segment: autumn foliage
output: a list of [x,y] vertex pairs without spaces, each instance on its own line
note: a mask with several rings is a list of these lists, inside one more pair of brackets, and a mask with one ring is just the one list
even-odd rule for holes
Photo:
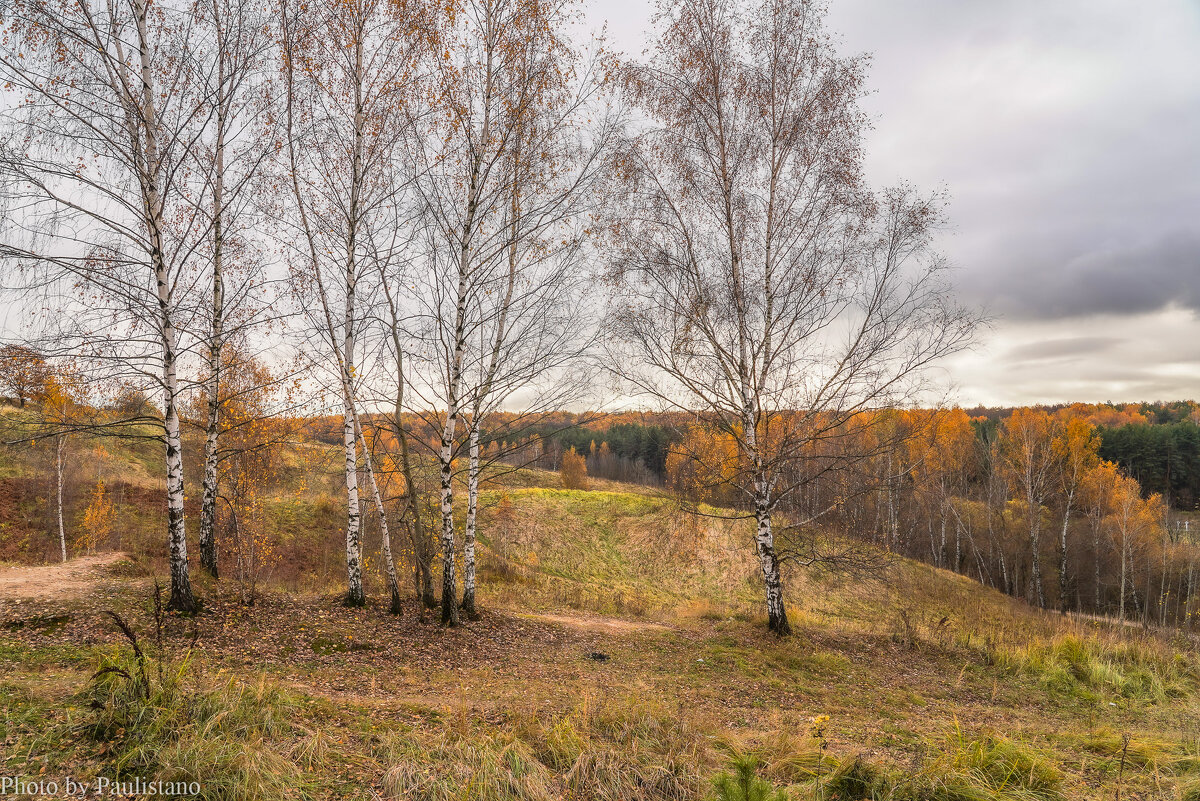
[[94,552],[99,544],[106,542],[112,532],[116,512],[113,502],[107,493],[103,481],[98,480],[91,493],[90,501],[81,518],[78,533],[75,540],[76,547],[89,553]]
[[585,458],[572,447],[563,454],[560,472],[561,481],[564,489],[585,490],[589,488]]

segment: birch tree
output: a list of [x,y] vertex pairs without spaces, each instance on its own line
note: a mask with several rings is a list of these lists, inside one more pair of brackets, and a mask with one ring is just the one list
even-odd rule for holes
[[1003,423],[999,444],[1005,472],[1012,486],[1019,491],[1028,515],[1028,537],[1031,559],[1031,574],[1037,604],[1041,608],[1046,607],[1041,562],[1041,539],[1043,507],[1051,492],[1058,469],[1059,455],[1053,446],[1053,421],[1047,412],[1041,409],[1018,409]]
[[[407,122],[407,103],[413,88],[415,66],[429,39],[425,9],[414,3],[389,4],[382,0],[358,0],[322,8],[285,5],[281,6],[289,183],[295,208],[291,225],[297,239],[292,261],[301,302],[314,301],[308,315],[334,375],[342,403],[345,484],[347,492],[346,555],[349,606],[365,604],[361,560],[361,516],[358,480],[358,416],[356,399],[360,342],[370,302],[359,298],[360,282],[371,266],[363,251],[371,226],[397,202],[400,183],[395,167]],[[384,554],[390,553],[389,534],[379,492],[371,491],[380,516]],[[399,604],[393,564],[385,565],[395,600]],[[373,469],[368,470],[368,480],[374,485]]]
[[[802,0],[669,0],[660,4],[656,20],[660,33],[647,63],[628,69],[628,91],[648,122],[630,145],[627,170],[632,207],[619,231],[621,248],[613,278],[621,285],[611,321],[620,344],[607,359],[632,388],[662,405],[689,411],[736,442],[738,469],[729,480],[755,524],[754,542],[763,580],[769,630],[789,634],[775,516],[782,504],[799,495],[815,473],[803,465],[814,444],[833,437],[859,438],[853,422],[859,412],[910,402],[921,390],[928,367],[967,344],[976,320],[951,302],[941,263],[930,251],[930,235],[941,218],[938,201],[904,188],[872,194],[861,176],[864,59],[841,57],[832,49],[819,4]],[[800,520],[789,529],[801,533],[808,522]],[[855,456],[851,447],[838,463]]]
[[162,399],[161,435],[168,509],[167,535],[171,574],[170,608],[190,612],[197,608],[188,570],[179,407],[190,344],[184,328],[195,306],[196,252],[208,231],[186,196],[184,167],[189,149],[206,126],[208,104],[196,82],[196,50],[192,16],[174,6],[138,0],[116,5],[56,0],[5,6],[2,13],[6,42],[0,53],[0,73],[16,99],[4,113],[4,140],[0,168],[10,199],[0,252],[12,284],[61,302],[56,330],[58,346],[90,361],[92,369],[110,368],[138,381],[154,381]]
[[[1119,592],[1118,615],[1122,622],[1126,620],[1126,600],[1132,594],[1136,604],[1137,598],[1134,578],[1131,574],[1136,555],[1164,526],[1167,507],[1161,495],[1155,494],[1146,499],[1141,497],[1141,487],[1135,479],[1118,474],[1110,489],[1111,537],[1119,553]],[[1148,594],[1145,602],[1149,604]]]
[[42,404],[42,425],[47,427],[53,434],[55,460],[55,506],[57,530],[62,562],[66,562],[68,558],[64,518],[63,498],[64,482],[64,458],[67,442],[66,431],[70,430],[73,416],[72,412],[79,394],[68,373],[64,370],[59,376],[47,376],[43,390],[38,394]]
[[501,175],[503,207],[499,215],[502,244],[496,271],[474,293],[479,307],[474,359],[466,377],[470,398],[467,443],[467,503],[463,541],[464,585],[461,608],[468,617],[476,617],[476,534],[480,475],[487,460],[481,459],[480,436],[483,422],[520,391],[519,411],[492,435],[498,436],[578,399],[588,386],[584,374],[567,372],[579,365],[597,330],[586,301],[589,284],[586,258],[594,253],[592,238],[599,204],[603,203],[605,175],[621,119],[598,105],[606,80],[603,56],[587,60],[563,39],[532,36],[522,43],[518,69],[524,76],[518,85],[517,110]]
[[1099,464],[1099,439],[1092,425],[1082,418],[1073,417],[1060,421],[1058,432],[1052,443],[1059,467],[1059,490],[1062,500],[1062,522],[1057,546],[1059,562],[1059,610],[1064,614],[1067,610],[1072,582],[1069,568],[1068,551],[1068,535],[1071,516],[1077,505],[1077,499],[1087,474]]
[[241,0],[208,0],[196,6],[197,25],[208,40],[207,55],[200,79],[210,106],[210,127],[193,151],[199,179],[197,206],[206,219],[208,234],[207,250],[211,290],[202,339],[205,358],[203,388],[206,397],[199,530],[200,562],[214,578],[219,575],[216,529],[222,370],[226,343],[241,332],[259,323],[266,301],[253,295],[263,281],[256,254],[246,236],[254,222],[261,218],[252,189],[260,186],[265,165],[275,155],[278,132],[271,104],[272,87],[267,67],[273,44],[268,35],[270,19],[260,6]]
[[[442,571],[441,616],[446,626],[459,623],[454,512],[455,459],[464,448],[477,454],[467,471],[475,476],[467,501],[477,496],[479,424],[484,415],[517,386],[541,376],[561,358],[560,316],[551,303],[561,297],[565,263],[539,250],[551,229],[560,233],[558,256],[578,250],[580,200],[597,174],[594,143],[584,142],[585,106],[593,99],[593,77],[580,70],[579,56],[565,35],[576,4],[565,0],[531,3],[508,0],[469,0],[446,30],[437,70],[432,110],[417,141],[419,171],[416,183],[426,235],[418,282],[423,288],[416,336],[427,345],[423,403],[438,410]],[[475,611],[472,578],[465,598],[469,615]],[[474,514],[468,509],[470,537],[467,553],[472,553]],[[534,271],[553,263],[558,271],[543,269],[535,280]],[[474,557],[467,555],[466,570],[471,575]]]

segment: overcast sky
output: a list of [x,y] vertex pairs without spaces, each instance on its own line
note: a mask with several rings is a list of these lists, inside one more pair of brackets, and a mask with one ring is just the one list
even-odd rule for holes
[[[869,141],[868,173],[877,186],[901,180],[950,191],[950,226],[939,246],[955,265],[962,300],[987,307],[996,320],[977,350],[948,365],[959,403],[1001,405],[1047,402],[1200,398],[1200,0],[989,0],[832,0],[829,21],[847,53],[873,53],[867,110],[876,122]],[[587,0],[591,24],[607,23],[614,44],[633,54],[646,44],[652,4],[638,0]]]

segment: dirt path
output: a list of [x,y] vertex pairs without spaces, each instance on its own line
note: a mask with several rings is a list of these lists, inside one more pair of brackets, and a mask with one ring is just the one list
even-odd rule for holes
[[111,552],[72,559],[66,563],[38,566],[0,566],[0,602],[7,600],[72,600],[84,597],[107,572],[110,566],[126,558],[125,553]]
[[656,623],[598,616],[580,616],[545,614],[523,614],[518,616],[536,620],[589,631],[607,633],[625,633],[637,631],[668,631],[672,629],[668,626]]

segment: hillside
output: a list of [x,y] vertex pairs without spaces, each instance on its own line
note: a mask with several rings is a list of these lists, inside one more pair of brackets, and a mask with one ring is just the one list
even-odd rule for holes
[[[794,798],[967,799],[1078,799],[1200,798],[1200,664],[1193,642],[1039,612],[950,572],[899,559],[879,582],[846,581],[795,570],[788,587],[796,636],[779,641],[762,630],[754,565],[744,524],[685,515],[667,498],[611,484],[593,491],[560,491],[555,475],[524,470],[483,494],[482,619],[452,631],[417,622],[411,598],[401,619],[383,614],[376,574],[371,605],[362,611],[342,608],[332,587],[294,590],[277,581],[252,608],[242,607],[231,584],[201,584],[206,610],[194,620],[168,620],[159,637],[150,601],[161,567],[151,558],[97,566],[78,590],[50,600],[29,589],[43,581],[0,584],[0,737],[4,775],[85,778],[131,776],[199,782],[205,798],[359,798],[366,794],[399,799],[701,799],[737,755],[754,756],[760,774]],[[148,656],[145,694],[127,641],[101,610],[113,609],[132,623]],[[69,566],[40,568],[48,586]]]

